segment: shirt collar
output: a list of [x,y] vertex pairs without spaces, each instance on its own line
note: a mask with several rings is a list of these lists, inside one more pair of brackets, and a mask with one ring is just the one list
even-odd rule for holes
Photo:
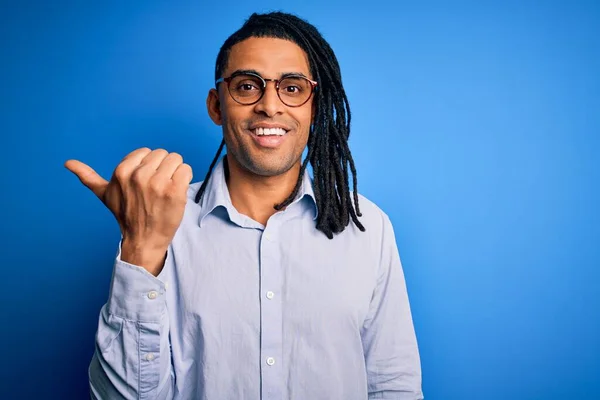
[[[239,213],[232,204],[225,178],[225,173],[224,162],[226,156],[222,156],[214,168],[205,189],[204,193],[200,202],[201,209],[199,215],[198,224],[202,227],[202,222],[205,217],[220,207],[225,209],[231,221],[243,227],[254,227],[257,223],[249,218]],[[287,208],[287,210],[297,207],[296,203],[304,203],[311,207],[314,211],[313,221],[317,219],[318,213],[317,205],[314,193],[312,180],[307,171],[305,171],[300,189],[295,199]]]

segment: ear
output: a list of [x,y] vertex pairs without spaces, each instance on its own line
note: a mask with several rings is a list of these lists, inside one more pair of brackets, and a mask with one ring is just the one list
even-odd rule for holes
[[207,97],[206,102],[208,113],[213,122],[217,125],[222,125],[222,118],[221,103],[219,98],[219,94],[217,90],[213,88],[214,89],[210,89]]

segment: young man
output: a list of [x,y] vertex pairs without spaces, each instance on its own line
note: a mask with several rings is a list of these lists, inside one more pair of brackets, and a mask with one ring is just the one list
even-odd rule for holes
[[[420,362],[403,273],[390,220],[379,208],[349,188],[349,169],[356,189],[356,173],[348,145],[350,113],[337,60],[329,45],[312,25],[287,13],[252,14],[251,18],[223,44],[216,61],[216,87],[208,93],[207,106],[211,119],[223,128],[223,142],[203,182],[191,184],[192,170],[178,154],[144,148],[133,151],[117,166],[110,183],[99,177],[89,166],[71,159],[65,165],[106,204],[118,221],[123,235],[115,263],[108,302],[101,310],[94,354],[89,370],[92,399],[297,399],[301,400],[422,399]],[[308,161],[313,166],[314,180],[305,172]],[[308,157],[302,162],[302,153],[308,145]],[[225,144],[227,155],[219,158]]]

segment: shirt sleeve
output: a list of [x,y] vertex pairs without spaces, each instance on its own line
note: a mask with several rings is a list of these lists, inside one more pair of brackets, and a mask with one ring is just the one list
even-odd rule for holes
[[161,279],[171,262],[171,247],[169,247],[164,267],[159,276],[155,277],[143,268],[121,260],[121,241],[114,265],[108,301],[101,309],[95,343],[95,350],[89,368],[90,397],[94,399],[171,399],[175,379],[172,366],[169,336],[169,320],[165,297],[166,287]]
[[382,241],[381,254],[377,284],[371,302],[369,313],[363,325],[361,332],[367,372],[369,399],[404,400],[423,400],[421,385],[421,370],[420,359],[403,271],[392,225],[387,215],[383,214]]

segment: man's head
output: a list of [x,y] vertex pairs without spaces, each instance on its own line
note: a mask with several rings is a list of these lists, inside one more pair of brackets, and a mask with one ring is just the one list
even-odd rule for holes
[[[346,227],[351,218],[360,229],[365,230],[356,217],[361,215],[358,206],[356,171],[347,142],[350,126],[349,104],[342,85],[339,64],[331,48],[314,26],[296,16],[279,12],[265,14],[253,14],[242,27],[226,40],[217,56],[215,72],[216,89],[211,89],[207,101],[209,114],[215,123],[223,126],[224,139],[210,167],[204,182],[196,196],[196,202],[200,201],[208,180],[224,145],[227,145],[228,161],[252,173],[263,176],[275,176],[299,167],[299,174],[295,189],[283,203],[274,206],[278,210],[284,208],[294,200],[301,185],[302,177],[309,161],[314,171],[314,191],[318,209],[317,228],[331,238]],[[353,175],[354,197],[349,192],[348,167]],[[307,145],[308,157],[302,162],[301,155]],[[283,128],[283,131],[258,129],[267,127]]]
[[[256,175],[267,176],[281,175],[294,167],[300,168],[302,153],[307,144],[312,118],[313,102],[311,101],[313,88],[306,53],[292,41],[268,37],[250,37],[239,42],[230,48],[225,66],[217,79],[225,78],[217,84],[217,89],[211,89],[207,100],[208,112],[215,123],[223,126],[223,133],[227,148],[229,164],[236,163],[242,168]],[[282,82],[263,81],[262,79],[277,80]]]

